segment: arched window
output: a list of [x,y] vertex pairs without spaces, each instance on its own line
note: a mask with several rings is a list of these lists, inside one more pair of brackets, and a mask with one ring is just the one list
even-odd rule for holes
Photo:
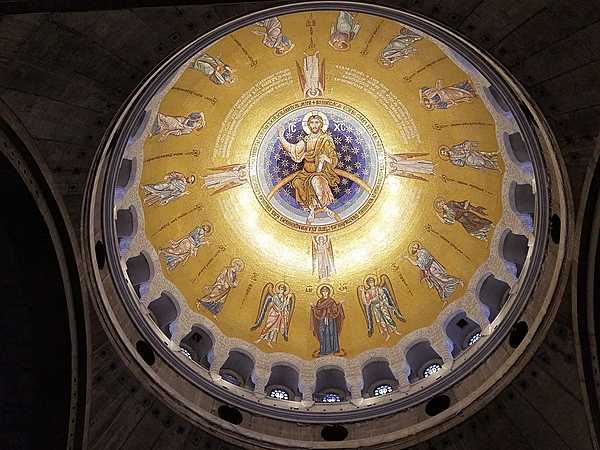
[[365,398],[372,397],[378,395],[375,391],[379,387],[384,385],[389,386],[392,392],[398,385],[398,382],[391,370],[388,361],[384,360],[375,360],[369,362],[362,368],[363,388],[360,394]]
[[323,394],[320,401],[324,403],[330,403],[341,402],[342,400],[339,394],[333,392],[329,392],[324,394]]
[[238,386],[253,390],[255,386],[252,378],[254,370],[254,361],[246,354],[237,350],[231,350],[228,357],[222,367],[220,368],[219,373],[223,379]]
[[378,386],[377,386],[374,391],[374,396],[380,396],[392,393],[393,389],[391,385],[387,384],[383,384]]
[[191,331],[181,340],[180,348],[188,354],[191,359],[203,367],[208,370],[210,367],[210,363],[212,359],[211,354],[213,345],[213,341],[210,335],[202,328],[194,324]]
[[288,397],[284,400],[293,400],[298,401],[302,400],[302,394],[299,389],[298,385],[299,381],[299,376],[297,371],[295,368],[285,365],[279,364],[272,367],[270,376],[265,388],[265,392],[269,393],[269,395],[276,390],[285,391]]
[[510,294],[510,287],[506,282],[496,279],[493,275],[489,274],[483,281],[479,289],[479,300],[487,307],[488,315],[488,319],[491,323],[496,318]]
[[440,371],[442,367],[440,364],[436,363],[432,363],[424,369],[423,374],[424,378],[428,378],[429,376],[433,375],[439,371]]
[[283,400],[289,400],[290,398],[289,394],[288,392],[284,390],[279,388],[275,388],[270,391],[269,396],[276,399]]

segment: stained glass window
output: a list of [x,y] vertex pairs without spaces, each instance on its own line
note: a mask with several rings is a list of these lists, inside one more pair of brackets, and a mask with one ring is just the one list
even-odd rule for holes
[[469,338],[468,345],[469,347],[471,346],[478,341],[481,337],[481,333],[479,331]]
[[192,359],[190,352],[184,348],[181,348],[181,353],[187,357],[187,358]]
[[388,384],[382,384],[375,388],[374,393],[375,396],[379,396],[391,393],[393,390],[392,386]]
[[324,394],[321,401],[325,403],[328,403],[341,402],[341,397],[336,393],[328,393]]
[[434,374],[440,370],[441,370],[441,365],[437,363],[434,363],[425,368],[424,373],[424,377],[426,378]]
[[289,394],[284,390],[277,388],[270,391],[269,396],[280,400],[289,400]]

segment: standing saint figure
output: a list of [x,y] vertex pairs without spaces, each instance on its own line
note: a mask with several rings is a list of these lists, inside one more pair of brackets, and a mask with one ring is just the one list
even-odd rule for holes
[[463,281],[460,278],[450,275],[441,263],[434,258],[428,250],[423,247],[421,243],[415,241],[409,245],[409,261],[421,270],[421,280],[425,280],[429,288],[434,288],[445,305],[448,299],[457,288],[463,285]]
[[336,273],[335,270],[333,250],[331,240],[328,235],[321,234],[312,237],[312,267],[313,275],[317,274],[319,279],[327,278]]
[[341,349],[340,344],[339,336],[341,332],[345,316],[342,302],[336,302],[332,296],[334,290],[329,284],[325,284],[318,287],[317,291],[319,298],[315,304],[311,305],[310,320],[313,334],[318,340],[320,345],[319,349],[313,353],[313,357],[323,356],[329,354],[337,354],[342,356],[346,353]]
[[189,258],[196,255],[199,248],[203,245],[208,244],[208,241],[204,239],[212,233],[212,226],[209,222],[205,224],[195,227],[189,234],[178,240],[170,240],[168,247],[161,248],[158,255],[163,257],[169,271],[171,271],[176,268],[179,264],[185,264]]
[[313,55],[305,55],[302,67],[296,61],[296,65],[298,72],[300,86],[303,92],[304,98],[311,98],[323,96],[325,91],[325,60],[319,61],[319,53],[318,51]]
[[498,163],[498,152],[485,152],[479,150],[479,141],[464,140],[464,142],[454,145],[449,148],[446,146],[441,146],[438,151],[440,158],[444,160],[449,160],[453,165],[461,167],[469,167],[480,170],[488,169],[491,170],[499,170]]
[[254,331],[266,320],[259,337],[255,342],[265,341],[271,348],[276,341],[281,332],[285,341],[288,341],[290,323],[295,304],[295,296],[291,291],[287,283],[280,281],[274,287],[272,283],[267,283],[264,287],[261,296],[259,311],[255,323],[250,329]]
[[351,41],[356,37],[360,29],[360,25],[351,13],[346,11],[339,11],[339,12],[336,22],[331,25],[329,44],[330,46],[339,51],[345,51],[349,49]]
[[399,34],[390,40],[390,41],[382,50],[379,57],[379,62],[385,67],[391,67],[396,62],[401,59],[407,58],[416,52],[416,48],[412,46],[413,43],[422,39],[423,38],[407,28],[402,28]]
[[206,295],[197,300],[197,307],[203,306],[211,312],[216,317],[222,309],[231,290],[238,285],[238,275],[244,269],[244,264],[242,260],[238,258],[231,259],[230,265],[225,267],[219,274],[213,284],[205,286]]
[[442,80],[437,80],[434,88],[426,87],[422,87],[419,91],[421,105],[427,110],[440,109],[447,109],[461,103],[470,102],[477,96],[474,88],[469,80],[464,81],[450,86],[442,87]]
[[233,73],[231,67],[223,62],[220,58],[211,56],[205,53],[201,53],[196,59],[192,61],[190,66],[191,68],[199,71],[205,75],[214,83],[218,85],[230,84],[234,82]]
[[255,34],[263,36],[262,44],[269,48],[273,48],[275,55],[281,56],[289,52],[294,46],[290,39],[282,33],[282,25],[280,21],[277,17],[273,17],[260,21],[254,24],[259,28],[253,31]]
[[171,116],[163,114],[159,112],[153,125],[150,136],[160,135],[159,141],[164,141],[169,135],[177,136],[186,135],[191,133],[195,130],[203,128],[205,125],[205,120],[203,112],[194,112],[190,113],[186,116]]
[[185,195],[189,194],[187,187],[195,182],[195,176],[191,175],[187,177],[181,173],[173,171],[167,174],[164,178],[165,181],[157,183],[144,185],[144,204],[150,206],[158,203],[161,205],[165,205],[171,201]]
[[380,278],[378,283],[376,276],[370,275],[365,280],[366,284],[358,287],[357,292],[359,302],[367,323],[368,336],[371,337],[373,333],[373,321],[377,324],[380,334],[384,336],[386,341],[390,339],[391,333],[400,334],[395,319],[405,323],[406,320],[400,311],[394,294],[391,282],[388,276],[383,274]]
[[233,164],[222,166],[208,169],[217,172],[203,177],[205,187],[212,190],[213,195],[244,184],[248,181],[247,164]]
[[286,140],[283,129],[279,128],[279,140],[284,151],[288,153],[292,160],[298,163],[303,162],[303,168],[296,173],[291,182],[295,195],[296,200],[303,209],[308,212],[306,223],[311,224],[315,217],[315,213],[323,211],[335,221],[340,220],[339,216],[327,207],[335,201],[331,188],[338,186],[340,179],[334,170],[338,163],[338,157],[333,139],[329,134],[325,133],[325,123],[324,114],[317,112],[307,114],[303,121],[310,132],[296,143],[291,143]]
[[432,161],[423,159],[415,159],[429,154],[427,153],[408,153],[392,154],[386,153],[386,168],[387,174],[397,176],[416,179],[424,181],[428,181],[427,179],[422,177],[421,175],[433,175],[434,171],[434,166]]
[[434,209],[443,223],[449,224],[460,223],[468,234],[480,240],[486,241],[490,230],[493,224],[490,220],[481,216],[486,214],[486,207],[476,206],[466,200],[462,201],[455,201],[453,200],[447,201],[443,198],[439,197],[434,202]]

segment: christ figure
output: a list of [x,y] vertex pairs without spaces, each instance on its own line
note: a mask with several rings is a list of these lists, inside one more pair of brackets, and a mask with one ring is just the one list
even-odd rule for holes
[[331,136],[324,131],[324,119],[318,114],[312,114],[306,122],[310,132],[296,143],[289,143],[285,137],[283,129],[279,129],[279,140],[284,151],[289,154],[293,161],[298,163],[303,162],[303,168],[295,174],[291,182],[297,203],[308,213],[306,223],[311,224],[315,217],[316,212],[324,212],[335,221],[339,220],[339,216],[328,207],[335,201],[331,188],[338,186],[340,179],[334,170],[338,163],[338,156],[336,152],[335,144]]

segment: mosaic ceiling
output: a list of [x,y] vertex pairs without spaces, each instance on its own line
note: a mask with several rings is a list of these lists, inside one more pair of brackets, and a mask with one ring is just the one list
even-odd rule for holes
[[145,251],[156,262],[154,282],[173,297],[182,313],[176,326],[188,331],[193,324],[201,324],[222,343],[246,349],[256,360],[286,357],[304,364],[323,359],[353,358],[400,347],[417,336],[436,336],[449,314],[462,309],[483,326],[487,315],[474,293],[483,276],[492,272],[512,286],[515,276],[498,254],[499,241],[508,224],[520,221],[508,206],[509,185],[522,175],[507,157],[503,136],[517,129],[511,115],[504,114],[490,94],[490,83],[462,57],[435,40],[403,24],[373,15],[343,11],[313,11],[274,16],[226,35],[187,61],[149,104],[143,133],[128,149],[139,164],[133,195]]

